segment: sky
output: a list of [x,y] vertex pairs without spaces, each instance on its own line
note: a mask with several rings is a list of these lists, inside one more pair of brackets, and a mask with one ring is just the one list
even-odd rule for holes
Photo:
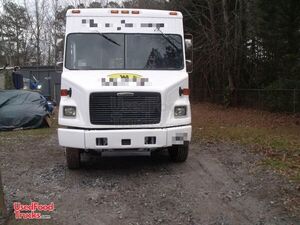
[[[58,2],[62,4],[62,5],[74,2],[80,2],[82,3],[87,2],[89,1],[80,0],[58,0]],[[3,2],[12,1],[16,3],[24,5],[22,4],[24,4],[24,0],[5,0],[0,0],[2,3],[3,5]],[[114,1],[120,3],[123,1],[121,0],[90,0],[90,1],[103,2],[107,2]],[[26,1],[28,2],[28,0],[25,0]]]
[[[123,0],[85,0],[57,0],[59,4],[65,6],[70,4],[79,3],[94,2],[92,1],[100,2],[105,4],[106,3],[112,1],[120,3],[122,3]],[[26,1],[26,4],[31,5],[28,3],[31,3],[35,1],[33,0],[0,0],[0,12],[2,12],[3,8],[3,4],[6,2],[11,1],[21,5],[24,5],[24,1]],[[53,0],[45,0],[51,2],[51,1],[55,1]]]

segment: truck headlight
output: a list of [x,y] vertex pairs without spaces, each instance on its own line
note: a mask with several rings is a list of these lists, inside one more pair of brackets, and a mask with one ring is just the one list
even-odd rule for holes
[[174,116],[177,117],[182,117],[187,115],[187,106],[175,106],[174,111]]
[[67,117],[76,117],[76,107],[72,106],[64,106],[63,109],[63,115]]

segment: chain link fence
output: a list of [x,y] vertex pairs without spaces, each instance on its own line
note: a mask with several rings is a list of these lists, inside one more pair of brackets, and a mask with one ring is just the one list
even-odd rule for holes
[[193,99],[197,101],[209,101],[215,103],[228,105],[227,104],[231,103],[233,105],[252,108],[270,111],[277,112],[300,113],[300,89],[238,89],[230,96],[228,90],[216,90],[208,92],[207,90],[198,90],[195,94]]

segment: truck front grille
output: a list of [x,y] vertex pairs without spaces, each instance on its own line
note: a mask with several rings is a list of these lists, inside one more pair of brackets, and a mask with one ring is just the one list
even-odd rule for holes
[[90,120],[92,124],[97,125],[128,125],[151,124],[156,124],[160,123],[161,113],[161,98],[160,93],[142,92],[99,92],[95,93],[90,93],[90,102],[89,106],[90,114]]

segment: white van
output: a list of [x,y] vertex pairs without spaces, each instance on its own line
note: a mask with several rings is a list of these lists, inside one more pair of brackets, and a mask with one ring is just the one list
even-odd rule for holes
[[100,153],[106,151],[146,151],[151,152],[161,149],[167,148],[171,159],[176,162],[182,162],[187,159],[191,134],[191,112],[189,98],[188,73],[192,63],[190,55],[192,44],[191,36],[184,40],[182,13],[171,11],[136,9],[106,9],[70,9],[67,13],[64,59],[61,86],[61,98],[59,110],[59,125],[62,127],[58,129],[59,145],[66,147],[66,157],[68,168],[73,169],[80,167],[80,155],[84,152],[95,151]]

